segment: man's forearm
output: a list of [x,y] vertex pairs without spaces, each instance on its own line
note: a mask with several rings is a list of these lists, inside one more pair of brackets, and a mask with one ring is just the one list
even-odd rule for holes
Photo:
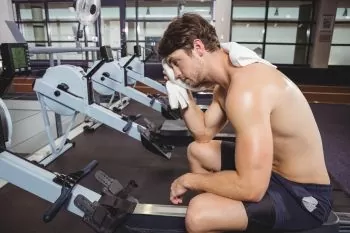
[[196,141],[202,141],[209,140],[212,138],[207,137],[206,132],[205,120],[204,113],[199,107],[196,103],[192,96],[190,96],[188,104],[188,108],[182,111],[182,116],[185,123],[192,135]]
[[238,175],[237,171],[222,171],[220,172],[205,174],[189,173],[184,176],[184,185],[187,189],[194,190],[211,193],[228,198],[239,201],[259,201],[262,195],[260,191],[255,188],[256,186],[249,185],[248,182],[244,182]]

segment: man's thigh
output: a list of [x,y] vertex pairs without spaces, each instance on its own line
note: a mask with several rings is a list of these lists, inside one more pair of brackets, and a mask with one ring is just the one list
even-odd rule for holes
[[241,230],[245,230],[247,226],[247,215],[244,207],[242,202],[219,196],[214,194],[208,193],[204,193],[198,195],[191,200],[188,206],[186,217],[186,227],[189,232],[211,232],[220,231]]

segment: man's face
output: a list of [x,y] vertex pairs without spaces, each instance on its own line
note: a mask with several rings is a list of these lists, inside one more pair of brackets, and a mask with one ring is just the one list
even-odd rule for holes
[[203,60],[193,49],[189,55],[186,51],[182,49],[179,49],[170,54],[167,59],[167,62],[174,72],[176,79],[179,79],[188,85],[194,88],[200,87],[204,79],[203,74]]

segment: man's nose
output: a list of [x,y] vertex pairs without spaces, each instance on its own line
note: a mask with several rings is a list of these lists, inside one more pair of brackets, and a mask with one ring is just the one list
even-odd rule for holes
[[181,79],[181,71],[180,73],[179,69],[175,68],[174,71],[175,80],[176,79]]

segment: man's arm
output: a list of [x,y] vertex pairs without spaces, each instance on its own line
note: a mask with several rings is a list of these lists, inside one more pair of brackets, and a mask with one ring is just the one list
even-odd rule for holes
[[[189,189],[205,191],[236,200],[247,201],[260,201],[267,189],[272,169],[273,149],[272,133],[270,124],[271,102],[270,97],[257,88],[254,90],[235,92],[233,91],[229,94],[226,109],[227,115],[229,119],[234,126],[236,131],[236,152],[232,151],[232,156],[235,156],[236,171],[225,171],[209,174],[196,174],[190,173],[185,175],[183,182],[185,187]],[[245,86],[245,90],[250,89]]]
[[218,132],[223,128],[227,121],[226,115],[220,105],[219,100],[220,91],[217,86],[213,91],[213,100],[206,111],[204,113],[195,102],[191,94],[189,94],[189,100],[188,107],[183,111],[182,116],[187,127],[193,136],[195,141],[200,142],[208,142],[213,139]]

